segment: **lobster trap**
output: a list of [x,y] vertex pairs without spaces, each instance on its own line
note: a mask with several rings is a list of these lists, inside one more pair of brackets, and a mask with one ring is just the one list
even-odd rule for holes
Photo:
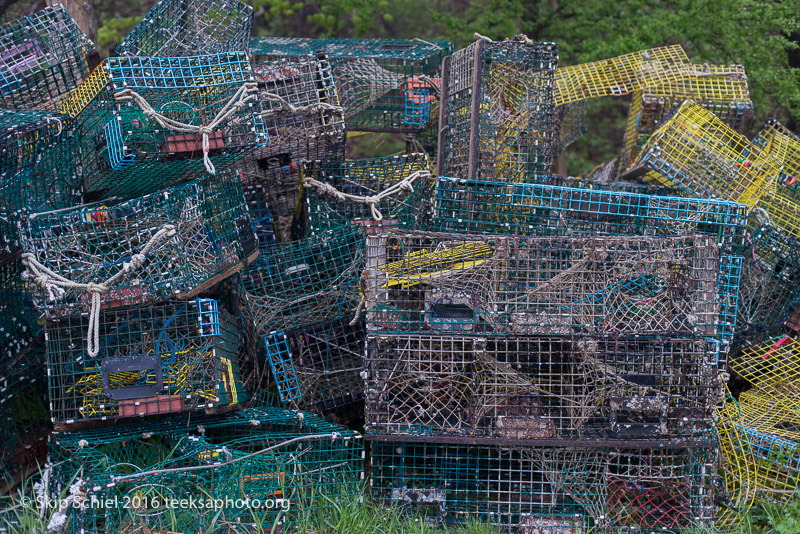
[[760,224],[748,237],[748,245],[745,251],[740,283],[736,337],[740,340],[760,337],[779,328],[783,325],[798,302],[798,295],[800,280],[800,241],[780,229],[769,224]]
[[[54,492],[75,485],[85,492],[87,509],[71,508],[67,511],[72,529],[88,533],[121,532],[143,527],[158,531],[224,533],[236,528],[251,531],[262,528],[284,531],[299,520],[303,514],[331,514],[340,503],[352,501],[359,494],[363,451],[360,434],[323,421],[314,415],[274,408],[245,409],[223,416],[211,416],[123,425],[81,432],[55,434],[51,446]],[[91,506],[93,502],[118,501],[120,506]]]
[[731,358],[730,368],[747,381],[765,393],[775,395],[782,395],[792,398],[797,398],[800,393],[800,342],[788,335],[782,335],[773,338],[765,342],[745,348],[735,357]]
[[585,135],[588,131],[586,123],[586,106],[585,101],[577,101],[556,107],[557,118],[556,143],[556,153],[559,154],[563,153],[567,147]]
[[326,166],[319,162],[310,163],[304,170],[304,184],[308,189],[308,209],[307,213],[309,230],[313,233],[335,226],[349,223],[363,228],[366,234],[376,234],[390,228],[425,229],[431,224],[433,195],[433,180],[428,169],[428,157],[423,152],[368,159],[347,160],[336,166]]
[[130,31],[120,44],[112,50],[112,55],[122,56],[172,57],[195,56],[209,54],[217,54],[235,51],[248,52],[253,15],[253,8],[240,0],[159,0]]
[[0,255],[0,364],[15,360],[24,350],[32,345],[40,334],[42,329],[32,305],[31,298],[32,289],[23,277],[24,268],[20,258],[20,250],[8,255]]
[[251,39],[251,52],[255,63],[267,62],[289,57],[296,57],[321,52],[327,55],[332,66],[333,74],[344,111],[348,129],[353,131],[400,132],[419,131],[438,118],[438,103],[441,83],[440,70],[443,59],[452,52],[453,46],[450,41],[436,41],[389,39],[316,39],[264,37]]
[[358,303],[359,277],[364,264],[363,233],[356,227],[344,225],[298,241],[278,243],[264,251],[256,261],[242,272],[243,285],[252,318],[260,334],[291,330],[302,326],[342,317],[352,317]]
[[[298,237],[302,233],[296,225],[298,218],[298,211],[302,206],[302,197],[301,174],[298,169],[284,171],[279,168],[265,172],[266,179],[262,181],[249,181],[245,178],[244,189],[245,196],[259,244],[262,249],[268,249],[275,243],[284,243]],[[247,171],[239,169],[246,178],[251,176]]]
[[28,218],[23,228],[23,259],[37,284],[41,284],[41,275],[46,275],[44,286],[38,288],[34,304],[48,317],[85,313],[97,308],[110,309],[159,301],[170,297],[189,298],[210,288],[256,258],[258,249],[238,175],[227,173],[205,183],[190,182],[132,200],[114,203],[86,205],[71,209],[34,214]]
[[800,238],[800,138],[795,134],[775,120],[770,120],[753,141],[758,148],[776,159],[784,166],[774,186],[774,190],[767,191],[757,205],[766,211],[772,223],[796,237]]
[[668,116],[687,99],[691,99],[704,108],[710,111],[721,121],[739,133],[745,133],[749,127],[753,116],[753,105],[750,99],[748,82],[744,67],[737,65],[690,65],[677,71],[677,75],[667,78],[649,76],[646,70],[638,88],[633,91],[632,101],[628,117],[620,170],[624,171],[631,164],[651,133],[655,131]]
[[374,498],[386,504],[393,504],[431,523],[463,523],[476,520],[491,522],[506,532],[525,534],[550,534],[687,532],[699,526],[714,527],[714,480],[711,455],[706,449],[581,449],[577,448],[477,446],[405,441],[394,437],[379,440],[372,442],[371,484]]
[[735,311],[736,299],[729,293],[736,288],[720,278],[720,251],[715,238],[695,236],[661,238],[649,237],[571,237],[523,238],[418,232],[410,234],[367,236],[367,267],[363,278],[369,331],[390,333],[429,332],[475,336],[534,335],[567,336],[620,336],[625,335],[686,337],[697,336],[723,341],[729,326],[721,324],[721,306]]
[[731,451],[747,464],[747,484],[757,500],[778,501],[787,501],[793,498],[800,483],[800,421],[797,397],[780,393],[769,393],[756,389],[742,393],[735,408],[723,414],[726,424],[735,428],[743,438],[737,444],[738,450]]
[[481,39],[448,57],[443,61],[439,144],[437,158],[437,175],[508,182],[528,182],[532,176],[550,172],[556,153],[558,121],[554,99],[555,73],[558,62],[558,45],[554,43],[532,43],[519,36],[500,42]]
[[364,323],[360,322],[351,325],[349,317],[313,324],[285,332],[272,333],[265,337],[267,358],[282,402],[326,417],[340,423],[353,422],[363,417],[363,382],[360,375],[364,367],[363,359]]
[[78,161],[83,177],[88,200],[116,197],[130,198],[155,191],[174,184],[228,167],[260,145],[267,143],[268,136],[258,102],[258,88],[253,79],[248,59],[243,51],[190,57],[111,57],[100,66],[62,103],[61,111],[75,117],[82,141]]
[[711,112],[701,107],[691,100],[686,100],[674,113],[647,141],[631,167],[623,176],[627,178],[644,175],[664,185],[676,188],[691,195],[706,198],[712,197],[735,201],[753,207],[773,185],[780,171],[780,162],[724,123]]
[[671,45],[663,47],[644,50],[594,62],[558,68],[555,78],[555,104],[560,106],[576,101],[605,96],[621,96],[629,94],[639,88],[644,80],[664,83],[672,80],[691,63],[681,45]]
[[678,441],[711,444],[714,409],[724,385],[718,370],[716,344],[697,339],[570,339],[562,337],[519,337],[497,338],[420,334],[416,335],[370,336],[367,343],[365,394],[367,433],[378,434],[491,438],[508,445],[562,442],[575,445],[580,441],[665,443]]
[[239,374],[239,349],[242,343],[234,318],[213,299],[195,299],[187,301],[166,301],[155,305],[102,312],[97,320],[98,338],[98,354],[91,355],[85,337],[90,324],[90,317],[65,317],[46,322],[48,378],[52,421],[66,426],[84,421],[164,414],[237,405],[249,399],[242,386]]
[[87,77],[91,69],[99,63],[100,57],[93,44],[62,5],[54,4],[32,14],[9,22],[0,27],[0,108],[11,109],[55,109],[64,98]]

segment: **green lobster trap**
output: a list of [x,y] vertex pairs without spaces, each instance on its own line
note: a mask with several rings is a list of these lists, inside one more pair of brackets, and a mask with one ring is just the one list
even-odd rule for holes
[[54,4],[32,14],[9,22],[0,27],[0,108],[15,109],[55,109],[63,99],[89,75],[90,70],[99,63],[100,57],[93,44],[82,31],[63,6]]
[[480,520],[495,524],[504,532],[523,534],[584,534],[588,532],[650,534],[654,532],[687,533],[698,527],[714,527],[715,478],[713,472],[713,456],[708,449],[625,449],[599,448],[593,449],[488,445],[459,445],[382,436],[372,443],[371,478],[373,497],[384,503],[400,507],[430,523],[449,524]]
[[258,86],[253,80],[249,62],[244,51],[218,54],[188,57],[111,57],[91,73],[89,78],[74,91],[61,107],[61,111],[75,117],[75,122],[81,136],[81,150],[77,162],[83,177],[88,201],[116,196],[130,198],[226,168],[268,140],[258,104]]
[[[350,502],[360,494],[363,447],[360,434],[324,421],[314,415],[274,408],[242,410],[231,414],[125,425],[83,432],[55,434],[51,444],[54,491],[73,486],[85,492],[86,511],[73,507],[67,511],[73,531],[89,533],[117,532],[144,527],[156,531],[225,533],[233,529],[286,531],[304,514],[330,515],[341,502]],[[116,501],[121,505],[106,507],[91,504]]]
[[65,210],[40,213],[29,216],[23,227],[23,261],[31,274],[31,280],[39,285],[34,304],[48,317],[86,313],[154,302],[173,297],[191,298],[239,270],[258,256],[258,249],[237,173],[227,173],[205,183],[191,182],[128,201],[87,205]]
[[244,188],[245,196],[259,244],[262,249],[268,248],[276,242],[281,243],[288,242],[302,234],[301,228],[297,226],[298,218],[296,214],[302,206],[301,176],[299,170],[287,172],[277,169],[268,172],[266,181],[244,182]]
[[746,340],[757,341],[765,335],[776,331],[783,325],[798,302],[800,283],[800,241],[782,230],[769,224],[756,224],[756,228],[749,234],[746,249],[743,254],[744,259],[740,283],[736,338],[740,344]]
[[247,301],[255,326],[262,335],[277,331],[285,331],[326,320],[342,317],[352,318],[358,304],[359,280],[364,264],[364,248],[363,233],[357,228],[350,225],[344,225],[301,240],[275,244],[263,251],[258,260],[242,271],[243,285]]
[[720,250],[714,238],[704,236],[664,237],[562,237],[524,238],[419,232],[404,234],[368,236],[366,266],[363,281],[369,331],[387,333],[419,332],[476,336],[541,335],[580,337],[584,336],[703,337],[721,342],[725,336],[723,306],[735,312],[738,275],[734,285],[720,278]]
[[42,330],[38,317],[32,306],[31,294],[32,290],[31,286],[23,277],[24,268],[21,259],[21,250],[11,254],[0,254],[0,365],[4,362],[12,361],[35,342]]
[[113,56],[177,57],[224,53],[237,51],[248,52],[253,15],[253,8],[240,0],[159,0],[130,31],[120,44],[111,51]]
[[468,47],[458,51],[443,62],[439,144],[437,157],[438,175],[503,182],[529,182],[533,176],[550,173],[556,154],[558,121],[554,95],[556,70],[558,65],[558,45],[554,43],[532,43],[522,35],[500,42],[480,39]]
[[249,399],[242,386],[239,373],[239,350],[242,343],[240,332],[233,317],[213,299],[195,299],[187,301],[167,301],[149,306],[102,312],[96,320],[97,336],[97,355],[92,354],[85,339],[91,318],[78,316],[55,319],[46,323],[48,379],[52,422],[70,426],[78,422],[175,413],[237,405]]
[[285,404],[315,413],[340,423],[353,423],[363,419],[363,382],[360,375],[364,368],[363,349],[365,330],[363,321],[351,324],[351,318],[328,320],[284,332],[274,332],[265,337],[267,359],[281,400]]
[[363,228],[366,234],[380,233],[389,228],[403,228],[408,230],[425,229],[431,225],[433,193],[433,180],[429,170],[427,155],[422,152],[369,159],[347,160],[336,166],[327,166],[318,161],[304,167],[303,185],[309,190],[307,194],[308,208],[307,212],[309,231],[313,233],[335,226],[349,223]]
[[566,148],[584,136],[588,132],[586,121],[586,101],[580,100],[562,105],[556,108],[557,117],[556,144],[556,154],[562,154]]
[[400,132],[419,131],[438,119],[438,103],[441,83],[440,70],[443,59],[453,51],[453,44],[448,41],[436,41],[389,39],[317,39],[262,37],[251,39],[250,49],[255,63],[259,63],[306,55],[319,52],[326,54],[333,68],[333,75],[345,114],[348,130],[355,131]]

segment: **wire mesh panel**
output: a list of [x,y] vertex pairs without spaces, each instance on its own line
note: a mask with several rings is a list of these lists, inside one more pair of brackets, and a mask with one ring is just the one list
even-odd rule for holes
[[639,86],[633,93],[631,108],[628,117],[622,158],[624,171],[640,151],[649,134],[655,131],[668,116],[687,99],[693,99],[697,104],[710,111],[721,121],[739,133],[746,133],[752,120],[753,106],[749,93],[748,81],[744,68],[740,65],[704,65],[690,65],[678,70],[675,76],[665,78],[654,76],[647,68],[640,72],[641,81]]
[[24,268],[20,258],[21,254],[17,252],[9,255],[0,255],[0,362],[11,360],[32,344],[40,333],[42,329],[38,322],[38,318],[32,306],[30,285],[23,277]]
[[365,233],[376,234],[390,228],[425,229],[431,224],[433,195],[433,180],[429,171],[427,155],[421,152],[369,159],[347,160],[336,166],[327,166],[318,161],[305,166],[304,183],[310,190],[308,194],[308,218],[309,230],[313,233],[349,222],[364,229]]
[[374,497],[384,503],[397,505],[432,522],[462,523],[478,519],[497,524],[505,532],[524,534],[615,533],[687,532],[698,526],[713,527],[714,489],[710,454],[706,450],[648,449],[592,449],[446,445],[433,443],[412,443],[394,440],[372,443],[371,483]]
[[571,339],[555,337],[514,337],[497,339],[451,335],[369,336],[366,363],[366,398],[367,432],[380,434],[437,435],[488,437],[504,440],[524,440],[530,444],[558,440],[574,444],[579,440],[704,441],[712,440],[714,407],[720,396],[724,382],[718,374],[716,344],[696,339]]
[[163,57],[191,56],[239,51],[248,52],[253,14],[253,8],[238,0],[159,0],[130,31],[120,44],[113,51],[113,55]]
[[349,316],[342,319],[320,322],[285,332],[272,333],[265,338],[269,364],[274,374],[281,401],[289,402],[299,408],[313,412],[340,423],[355,422],[363,412],[363,382],[359,375],[363,370],[363,346],[365,331],[363,322],[352,324]]
[[253,80],[249,62],[244,51],[189,57],[113,57],[104,62],[62,105],[61,110],[75,117],[82,136],[82,146],[79,162],[85,181],[84,186],[90,199],[108,198],[116,195],[129,198],[225,168],[267,141],[267,134],[257,101],[258,88]]
[[[303,514],[330,514],[342,502],[349,502],[358,496],[362,467],[362,445],[360,435],[324,421],[313,415],[273,408],[243,410],[222,416],[123,425],[83,432],[55,434],[51,447],[56,489],[72,485],[72,476],[79,471],[77,484],[86,494],[87,510],[69,509],[69,522],[74,530],[89,533],[122,532],[144,528],[167,532],[229,532],[233,529],[254,531],[258,528],[284,530],[298,521]],[[120,502],[120,506],[106,507],[90,505],[107,500]]]
[[450,41],[436,41],[389,39],[317,39],[262,37],[252,39],[250,45],[255,64],[293,56],[302,56],[317,52],[326,53],[333,68],[333,75],[345,113],[348,129],[354,131],[418,131],[437,120],[436,110],[441,84],[440,69],[443,58],[452,52],[453,46]]
[[718,413],[716,428],[718,436],[717,457],[717,472],[721,474],[724,484],[724,490],[718,492],[716,526],[723,529],[742,524],[748,518],[748,512],[754,503],[756,496],[756,485],[754,479],[751,475],[752,470],[751,459],[745,452],[747,437],[744,431],[745,426],[741,424],[741,411],[738,403],[732,396],[728,395],[726,401]]
[[[174,296],[188,298],[214,285],[237,271],[257,256],[258,248],[238,177],[234,172],[204,184],[191,182],[132,200],[114,203],[86,205],[72,209],[35,214],[29,217],[23,231],[23,246],[27,264],[38,284],[40,275],[47,274],[43,287],[39,287],[35,304],[40,311],[51,317],[67,313],[82,313],[96,307],[90,293],[99,294],[99,307],[107,309],[158,301]],[[58,277],[62,277],[80,287],[61,283]],[[104,288],[91,288],[85,284],[104,284]]]
[[586,105],[584,101],[578,101],[556,107],[557,113],[558,125],[556,133],[557,145],[556,151],[558,154],[563,153],[566,148],[587,133],[586,114]]
[[337,228],[297,241],[276,244],[262,253],[258,260],[242,272],[243,283],[251,313],[256,326],[262,334],[290,330],[306,325],[345,316],[351,318],[358,301],[359,277],[364,264],[363,233],[357,228],[348,225]]
[[788,335],[782,335],[773,338],[765,342],[748,347],[730,361],[731,369],[764,392],[777,395],[782,394],[796,398],[800,395],[800,342]]
[[370,331],[460,333],[477,336],[520,335],[666,335],[687,337],[697,335],[719,340],[724,330],[720,324],[720,305],[727,300],[728,284],[719,284],[720,255],[715,238],[696,236],[665,238],[615,237],[547,238],[516,238],[418,232],[413,234],[372,236],[367,238],[367,268],[364,274],[368,324]]
[[800,241],[770,224],[761,224],[749,235],[747,249],[743,255],[744,259],[740,287],[736,336],[741,341],[748,339],[757,339],[782,326],[797,303],[800,289]]
[[213,299],[197,299],[188,301],[168,301],[155,305],[100,313],[99,321],[99,353],[93,357],[87,349],[86,334],[90,317],[68,317],[48,321],[46,327],[48,378],[52,420],[57,423],[70,424],[81,421],[153,415],[236,405],[249,399],[240,382],[238,352],[242,342],[234,318]]
[[639,51],[603,60],[561,68],[557,69],[555,81],[556,86],[555,99],[556,105],[560,106],[571,102],[604,96],[619,96],[626,95],[639,88],[642,80],[642,70],[646,71],[650,80],[663,82],[670,81],[690,64],[688,57],[680,45],[672,45],[663,47]]
[[659,183],[679,189],[694,196],[705,198],[713,197],[740,202],[753,207],[772,186],[780,171],[780,163],[724,123],[711,112],[701,107],[691,100],[687,100],[677,110],[648,140],[631,168],[624,176],[633,176],[655,171],[647,176],[653,176]]
[[68,93],[80,84],[100,59],[94,46],[62,5],[54,4],[32,14],[9,22],[0,27],[0,108],[35,109],[55,109]]
[[303,206],[303,198],[301,194],[301,172],[296,169],[286,171],[279,169],[274,169],[265,172],[267,179],[263,181],[259,180],[252,181],[252,174],[240,169],[245,177],[244,188],[245,196],[259,244],[262,249],[267,249],[277,242],[282,243],[290,241],[299,235],[299,228],[295,227],[296,214]]
[[775,158],[784,166],[775,184],[775,189],[767,192],[760,200],[758,206],[764,209],[768,214],[773,224],[785,230],[796,237],[800,237],[800,138],[778,122],[771,119],[752,142],[761,150]]
[[518,37],[501,42],[480,40],[450,56],[443,64],[443,90],[437,174],[472,179],[483,179],[504,182],[528,182],[534,174],[550,173],[556,149],[557,115],[554,100],[555,72],[558,62],[558,45],[554,43],[529,43]]

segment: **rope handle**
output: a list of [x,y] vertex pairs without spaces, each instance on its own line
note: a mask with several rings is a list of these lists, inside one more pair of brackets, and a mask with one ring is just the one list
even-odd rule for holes
[[414,192],[413,182],[420,178],[431,178],[430,170],[422,169],[411,174],[375,195],[369,196],[363,196],[346,193],[339,190],[331,184],[319,181],[310,177],[303,177],[303,185],[306,187],[313,187],[322,192],[330,194],[341,200],[346,200],[366,204],[370,206],[372,216],[376,222],[383,220],[383,216],[377,206],[382,200],[403,191]]
[[63,295],[66,289],[73,289],[86,291],[90,294],[91,300],[89,323],[87,335],[87,352],[90,357],[95,357],[99,352],[99,317],[101,304],[100,295],[109,291],[113,284],[124,275],[142,267],[146,260],[146,255],[150,252],[164,239],[175,235],[176,230],[174,225],[166,224],[159,229],[149,240],[138,254],[134,254],[128,262],[124,262],[121,270],[103,282],[99,283],[76,283],[55,272],[38,261],[33,253],[23,253],[22,262],[27,269],[26,276],[44,288],[48,293],[48,300],[54,301]]

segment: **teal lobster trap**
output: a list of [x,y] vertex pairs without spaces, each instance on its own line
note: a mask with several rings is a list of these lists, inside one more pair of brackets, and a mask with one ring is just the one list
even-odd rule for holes
[[233,172],[204,183],[194,181],[128,201],[97,203],[64,210],[33,214],[23,223],[23,260],[37,289],[34,302],[39,311],[50,317],[73,314],[94,314],[98,311],[155,302],[169,298],[190,298],[212,287],[256,258],[258,249],[238,176]]
[[735,313],[738,294],[738,272],[732,280],[721,276],[720,250],[714,237],[692,235],[680,237],[555,237],[531,238],[418,232],[367,236],[367,265],[362,280],[369,332],[378,333],[408,333],[417,332],[495,337],[513,335],[587,336],[702,337],[722,343],[727,337],[726,313]]
[[84,178],[83,186],[89,201],[117,196],[129,198],[155,191],[174,184],[224,169],[268,140],[258,104],[258,87],[253,78],[248,59],[244,51],[217,54],[187,57],[112,57],[95,69],[87,80],[77,88],[62,105],[61,111],[73,116],[81,137],[81,149],[77,162]]
[[307,190],[307,204],[308,230],[313,233],[348,222],[363,229],[366,234],[376,234],[390,228],[403,228],[408,230],[425,229],[430,226],[433,208],[433,179],[428,168],[428,157],[424,152],[367,159],[347,160],[337,165],[328,166],[318,162],[309,163],[304,169],[303,183]]
[[45,325],[51,420],[63,427],[86,421],[155,415],[235,406],[250,398],[241,383],[239,368],[239,350],[242,343],[241,334],[233,317],[213,299],[195,299],[187,301],[166,301],[154,305],[103,312],[95,319],[97,354],[92,354],[86,339],[86,330],[91,329],[90,318],[77,316],[54,319]]
[[0,254],[0,362],[6,362],[13,361],[25,351],[32,346],[42,332],[42,328],[38,321],[38,316],[32,306],[32,287],[23,277],[24,267],[21,261],[21,250],[11,254]]
[[223,53],[235,51],[247,52],[253,17],[253,8],[238,0],[159,0],[130,31],[120,44],[112,50],[112,55],[125,56],[176,57]]
[[328,320],[287,331],[272,333],[265,337],[267,359],[281,400],[285,404],[315,413],[341,423],[354,423],[363,418],[363,383],[361,376],[364,367],[363,354],[365,331],[363,320],[352,323],[350,317]]
[[89,75],[90,70],[100,62],[99,55],[91,41],[82,31],[63,6],[54,4],[32,14],[9,22],[0,27],[0,104],[0,108],[15,109],[55,109],[63,99]]
[[364,376],[365,388],[366,430],[368,434],[459,437],[484,443],[499,442],[509,445],[569,445],[626,444],[650,447],[669,442],[709,447],[714,445],[714,414],[724,386],[718,367],[718,345],[697,338],[651,339],[630,337],[608,338],[572,338],[551,336],[475,337],[453,334],[421,333],[404,335],[372,335],[368,336]]
[[699,527],[713,528],[716,486],[711,449],[687,449],[577,448],[506,446],[502,444],[472,445],[408,439],[391,436],[367,436],[372,441],[371,482],[373,497],[383,503],[401,508],[431,524],[461,524],[477,520],[493,523],[504,532],[519,534],[601,533],[606,534],[650,534],[654,532],[688,533]]
[[500,42],[482,39],[446,58],[443,63],[439,142],[437,160],[437,175],[505,182],[529,182],[536,176],[550,172],[554,161],[559,127],[555,101],[555,73],[558,66],[558,45],[554,43],[532,43],[522,35]]
[[256,328],[262,335],[277,331],[285,331],[326,320],[342,317],[352,318],[358,305],[359,282],[364,263],[364,235],[359,229],[348,224],[296,241],[275,244],[265,249],[254,263],[242,271],[243,286],[248,306]]
[[333,68],[333,75],[344,110],[348,129],[354,131],[399,132],[419,131],[438,120],[438,105],[441,82],[440,70],[443,59],[453,51],[453,44],[448,41],[435,41],[391,39],[317,39],[263,37],[251,39],[250,48],[255,63],[271,61],[294,56],[302,56],[319,52],[326,54]]
[[[340,504],[357,498],[361,490],[363,451],[361,436],[309,414],[276,408],[245,409],[223,416],[182,419],[127,425],[76,433],[55,433],[51,445],[54,491],[76,485],[85,493],[87,510],[69,509],[69,521],[74,530],[88,533],[119,532],[143,526],[162,531],[225,533],[233,529],[286,531],[304,515],[330,516]],[[116,501],[130,506],[109,507],[91,506],[92,502]]]

